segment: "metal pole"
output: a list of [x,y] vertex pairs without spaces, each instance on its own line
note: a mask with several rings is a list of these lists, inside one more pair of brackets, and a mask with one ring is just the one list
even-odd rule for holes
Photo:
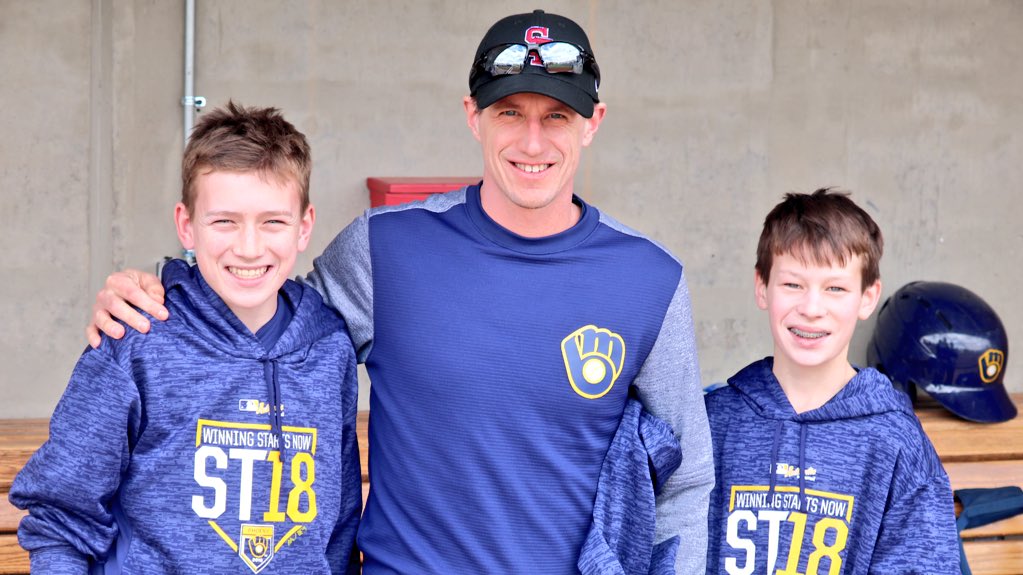
[[194,54],[195,32],[195,0],[186,0],[185,11],[185,35],[184,90],[184,95],[182,99],[182,104],[184,108],[184,116],[183,137],[186,145],[194,124],[194,114],[205,105],[205,98],[194,96]]

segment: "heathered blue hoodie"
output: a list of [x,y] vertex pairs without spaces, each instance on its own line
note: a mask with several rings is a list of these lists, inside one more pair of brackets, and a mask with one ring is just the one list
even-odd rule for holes
[[581,575],[674,575],[676,559],[681,537],[677,535],[654,545],[656,516],[655,497],[683,460],[682,449],[671,425],[645,411],[638,399],[630,398],[601,468],[594,505],[593,521],[576,563]]
[[829,574],[894,573],[952,574],[960,572],[952,495],[949,480],[906,395],[895,389],[883,375],[871,368],[863,369],[834,397],[818,409],[796,414],[772,372],[772,357],[749,365],[728,381],[729,385],[707,394],[706,403],[712,433],[717,481],[709,509],[708,573],[747,574],[777,573]]
[[165,268],[163,280],[170,320],[154,323],[148,336],[130,330],[122,341],[105,339],[98,350],[86,349],[50,422],[50,437],[18,475],[9,493],[12,503],[31,512],[19,526],[19,543],[30,552],[33,573],[192,573],[340,573],[347,568],[361,506],[361,482],[355,428],[357,389],[354,353],[342,320],[325,306],[317,292],[288,280],[279,292],[294,315],[268,352],[203,280],[197,269],[175,260]]

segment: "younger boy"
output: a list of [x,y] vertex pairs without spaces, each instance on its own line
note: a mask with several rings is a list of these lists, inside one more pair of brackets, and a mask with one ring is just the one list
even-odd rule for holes
[[19,543],[30,552],[33,573],[341,573],[348,567],[361,506],[361,482],[355,427],[357,388],[354,353],[343,322],[312,289],[288,280],[298,253],[307,247],[315,218],[308,196],[311,162],[307,140],[273,108],[246,108],[229,103],[226,108],[205,114],[193,132],[184,153],[182,201],[175,208],[176,231],[183,246],[196,252],[196,268],[177,260],[166,264],[162,279],[171,319],[154,323],[149,336],[131,332],[122,340],[104,339],[101,347],[84,352],[51,419],[49,438],[18,475],[9,493],[12,503],[31,512],[19,525]]
[[845,195],[822,189],[810,194],[790,194],[767,215],[757,250],[755,297],[758,306],[767,312],[774,344],[774,356],[752,363],[706,397],[714,448],[716,483],[709,510],[708,573],[749,574],[957,573],[959,568],[953,501],[948,478],[905,395],[895,389],[886,377],[871,368],[855,369],[848,361],[848,349],[857,321],[869,318],[880,298],[879,262],[884,244],[877,224]]

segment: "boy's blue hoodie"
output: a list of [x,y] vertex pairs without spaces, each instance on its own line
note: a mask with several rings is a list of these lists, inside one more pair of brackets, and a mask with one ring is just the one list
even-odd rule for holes
[[773,373],[773,358],[765,358],[746,367],[728,381],[729,385],[707,394],[706,402],[713,440],[717,481],[709,512],[708,573],[828,573],[833,574],[890,573],[953,574],[959,571],[958,550],[953,503],[949,480],[906,395],[894,388],[886,377],[872,368],[861,369],[838,394],[818,409],[796,414]]
[[170,320],[153,323],[148,336],[130,330],[122,341],[105,339],[99,349],[84,352],[51,419],[49,439],[20,472],[11,488],[10,501],[30,513],[19,526],[19,543],[30,552],[33,573],[236,573],[340,573],[348,567],[361,506],[361,479],[356,435],[357,389],[354,353],[342,319],[327,308],[315,291],[288,280],[279,292],[294,314],[270,351],[240,322],[194,268],[176,260],[165,267],[163,280]]

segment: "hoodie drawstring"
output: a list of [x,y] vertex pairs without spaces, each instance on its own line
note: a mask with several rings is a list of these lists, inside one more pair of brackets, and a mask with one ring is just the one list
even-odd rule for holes
[[[805,495],[806,487],[806,462],[805,455],[808,429],[806,423],[800,422],[798,473],[799,477],[799,506],[801,512],[806,513],[806,499]],[[772,501],[776,490],[778,458],[784,421],[778,420],[775,428],[771,452],[771,464],[768,497],[768,501]]]
[[783,421],[777,421],[774,434],[771,453],[769,476],[770,481],[769,485],[768,500],[773,500],[776,486],[776,473],[778,462],[778,456],[783,425]]
[[282,463],[285,459],[285,451],[282,428],[282,413],[283,409],[281,391],[278,377],[277,360],[263,360],[264,374],[264,378],[267,385],[270,423],[271,431],[277,441],[279,451]]
[[805,454],[807,431],[807,424],[800,422],[800,429],[799,456],[799,488],[800,512],[806,513],[805,502],[805,487],[806,467]]

